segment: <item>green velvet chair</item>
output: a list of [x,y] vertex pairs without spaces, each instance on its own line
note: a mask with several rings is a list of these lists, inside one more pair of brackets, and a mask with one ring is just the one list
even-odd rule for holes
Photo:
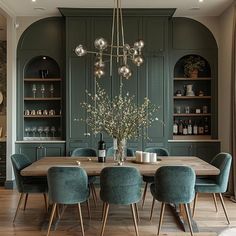
[[[127,150],[127,157],[134,157],[135,155],[135,151],[133,149],[129,148],[125,149]],[[113,147],[109,147],[107,150],[107,157],[113,157],[114,153],[114,148]]]
[[[159,156],[169,156],[169,153],[167,149],[163,148],[149,147],[150,148],[145,148],[145,150],[143,151],[151,153],[156,153],[158,157]],[[149,183],[153,183],[154,181],[154,176],[149,176],[143,175],[143,180],[145,183],[145,184],[142,200],[142,207],[144,206],[145,198],[146,198],[146,194],[148,186]]]
[[[74,149],[71,155],[73,157],[96,157],[97,155],[95,150],[91,148],[78,148]],[[95,186],[94,184],[96,180],[96,176],[88,176],[88,182],[91,192],[93,198],[94,204],[96,207],[97,197]]]
[[186,166],[161,166],[156,172],[154,178],[154,183],[152,183],[150,187],[151,193],[156,200],[162,202],[159,222],[158,231],[157,235],[159,235],[163,219],[164,212],[166,203],[178,205],[183,203],[186,213],[187,217],[191,235],[193,236],[193,232],[189,213],[188,204],[194,199],[195,191],[194,189],[196,177],[194,170],[190,167]]
[[139,235],[137,225],[138,211],[136,203],[140,201],[141,195],[141,176],[139,172],[136,168],[132,167],[124,166],[116,166],[114,167],[108,167],[104,168],[101,172],[100,179],[100,199],[104,202],[103,207],[103,215],[102,219],[103,219],[102,227],[100,236],[103,236],[108,214],[110,204],[129,205],[131,206],[135,229],[137,236]]
[[22,201],[25,194],[25,198],[24,209],[25,210],[27,202],[28,196],[29,194],[34,193],[41,193],[45,196],[44,197],[46,212],[48,208],[47,199],[47,191],[48,193],[47,179],[42,177],[38,177],[22,176],[20,172],[21,172],[21,170],[33,163],[23,154],[13,154],[11,157],[12,164],[17,188],[20,194],[20,199],[19,199],[13,222],[14,223],[16,218]]
[[[230,170],[232,160],[232,156],[230,154],[222,152],[216,155],[211,162],[211,164],[218,168],[220,170],[220,174],[217,176],[210,176],[207,178],[197,178],[195,188],[196,193],[194,202],[193,211],[193,216],[194,216],[196,205],[198,194],[199,193],[205,193],[218,194],[225,214],[228,224],[230,224],[229,218],[228,217],[227,212],[222,195],[222,193],[226,192],[227,189]],[[216,197],[214,197],[214,200],[216,208],[217,209],[216,201]]]
[[53,203],[53,205],[50,217],[48,229],[47,236],[49,235],[51,226],[57,205],[60,204],[67,205],[78,204],[78,211],[80,220],[82,235],[84,236],[84,232],[83,221],[80,203],[87,201],[89,196],[88,181],[87,173],[83,168],[79,167],[51,167],[48,171],[47,177],[48,183],[49,194],[49,198]]

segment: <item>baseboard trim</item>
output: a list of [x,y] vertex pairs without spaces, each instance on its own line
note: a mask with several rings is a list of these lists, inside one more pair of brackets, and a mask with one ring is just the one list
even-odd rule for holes
[[16,185],[15,180],[7,180],[9,181],[5,181],[5,189],[15,189],[16,187]]

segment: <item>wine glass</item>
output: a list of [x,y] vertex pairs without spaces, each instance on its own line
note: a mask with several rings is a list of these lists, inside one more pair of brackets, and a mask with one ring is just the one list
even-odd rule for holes
[[45,85],[43,83],[41,86],[41,90],[42,98],[44,98],[45,89]]
[[53,97],[54,89],[54,87],[52,83],[50,86],[50,91],[51,97]]
[[50,130],[52,133],[52,137],[54,138],[56,130],[55,126],[52,126]]
[[31,131],[30,127],[25,127],[25,132],[27,137],[29,137],[29,132]]
[[49,130],[49,126],[45,126],[43,131],[45,132],[46,137],[48,137]]
[[37,87],[36,84],[32,84],[32,90],[34,99],[36,96]]
[[39,126],[37,130],[39,133],[40,138],[42,136],[43,128],[42,126]]
[[37,127],[35,126],[34,125],[31,129],[31,131],[33,135],[34,138],[37,130]]

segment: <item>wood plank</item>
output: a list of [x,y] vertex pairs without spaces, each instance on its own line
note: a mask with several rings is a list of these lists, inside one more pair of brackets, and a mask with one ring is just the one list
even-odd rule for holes
[[[26,210],[20,209],[19,213],[14,226],[12,223],[19,195],[19,193],[15,190],[7,190],[2,187],[0,189],[0,200],[1,204],[0,211],[0,235],[5,236],[39,236],[46,235],[46,228],[42,228],[42,224],[45,220],[45,212],[43,196],[38,194],[33,194],[29,196]],[[199,198],[194,219],[198,224],[200,232],[193,235],[198,236],[217,236],[219,232],[229,227],[226,222],[223,210],[220,206],[218,214],[215,211],[214,204],[210,195],[206,194],[201,194]],[[109,216],[104,235],[118,236],[123,235],[130,236],[134,236],[135,232],[133,224],[132,217],[129,206],[116,206],[112,205],[111,207]],[[157,226],[159,219],[160,208],[161,204],[156,202],[152,221],[149,220],[152,198],[149,190],[146,197],[145,207],[141,210],[141,203],[139,203],[140,222],[138,224],[140,236],[147,236],[156,235],[157,231]],[[53,236],[70,236],[81,235],[77,211],[75,206],[69,206],[59,224],[56,231],[52,231],[50,235]],[[86,204],[82,204],[82,212],[84,220],[85,230],[85,235],[90,236],[99,235],[101,228],[101,217],[102,203],[100,199],[98,199],[98,204],[96,208],[91,203],[91,210],[92,218],[90,221],[87,214]],[[164,215],[164,219],[160,236],[190,236],[189,232],[183,232],[176,223],[169,207],[167,207]],[[231,222],[230,227],[236,227],[236,204],[225,198],[225,202]],[[98,196],[99,196],[99,189],[96,188]]]
[[[113,166],[117,164],[109,157],[106,163],[101,163],[97,162],[97,157],[92,158],[70,157],[46,157],[35,162],[21,171],[22,176],[46,176],[49,168],[53,166],[76,166],[78,161],[80,162],[80,166],[84,168],[88,175],[95,175],[99,176],[101,171],[104,167]],[[161,161],[159,161],[155,164],[141,164],[135,163],[130,159],[125,162],[123,166],[132,166],[138,168],[142,175],[154,175],[155,172],[159,167],[171,165],[190,166],[195,170],[196,175],[218,175],[220,170],[197,157],[191,156],[186,157],[174,156],[170,156],[168,157],[160,157]]]

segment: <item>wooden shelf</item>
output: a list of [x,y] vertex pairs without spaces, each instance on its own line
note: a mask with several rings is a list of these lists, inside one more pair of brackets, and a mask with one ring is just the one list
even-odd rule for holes
[[24,118],[59,118],[62,116],[60,115],[24,115]]
[[57,97],[47,98],[39,98],[25,97],[24,100],[27,101],[48,101],[61,100],[61,97]]
[[173,135],[173,140],[205,140],[212,139],[211,135]]
[[182,100],[187,99],[191,100],[189,99],[197,99],[195,100],[200,99],[211,99],[211,96],[174,96],[173,98],[177,100]]
[[53,82],[60,81],[63,79],[59,78],[25,78],[24,81],[27,82]]
[[213,79],[210,77],[205,77],[191,78],[186,78],[182,77],[184,78],[175,77],[174,80],[179,81],[199,81],[203,80],[204,81]]
[[184,113],[179,113],[181,114],[177,113],[172,114],[176,117],[180,117],[178,116],[185,117],[194,117],[207,116],[211,116],[211,114],[209,113],[198,113],[200,114],[196,113],[198,114],[194,113],[186,113],[188,114]]

